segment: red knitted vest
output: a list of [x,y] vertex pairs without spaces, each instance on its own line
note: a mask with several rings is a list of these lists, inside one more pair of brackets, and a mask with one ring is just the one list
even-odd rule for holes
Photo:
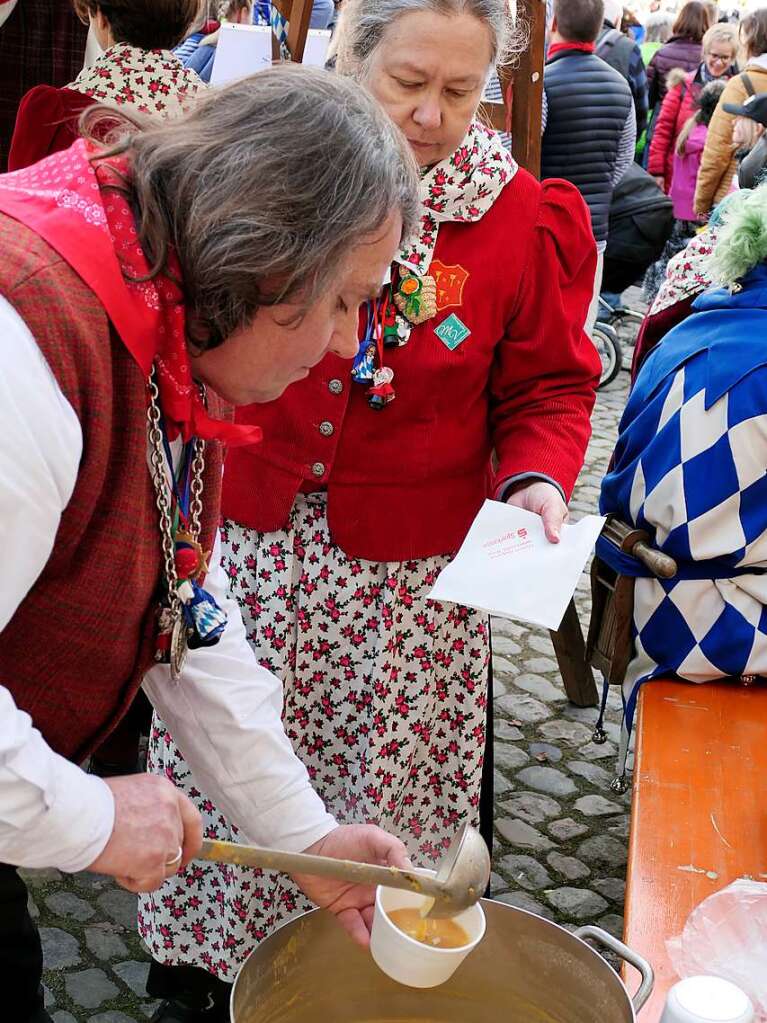
[[[154,656],[156,595],[162,566],[157,506],[147,463],[147,391],[141,372],[114,332],[96,296],[52,248],[27,228],[0,214],[0,290],[27,324],[82,426],[84,445],[76,486],[59,526],[54,548],[45,568],[0,636],[0,678],[56,751],[78,762],[96,748],[127,711]],[[205,550],[212,548],[219,517],[222,463],[219,443],[207,443],[202,539]]]

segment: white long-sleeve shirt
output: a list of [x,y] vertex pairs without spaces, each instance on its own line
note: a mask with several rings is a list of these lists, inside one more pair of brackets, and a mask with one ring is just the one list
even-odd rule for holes
[[[300,852],[337,826],[312,788],[306,770],[295,755],[281,724],[282,683],[258,664],[248,644],[239,608],[229,595],[217,548],[205,586],[228,614],[228,624],[219,645],[189,652],[181,681],[174,683],[165,664],[150,669],[143,686],[182,750],[199,785],[241,830],[246,840]],[[0,295],[0,548],[3,552],[3,580],[0,589],[0,635],[42,571],[52,551],[58,525],[75,487],[83,444],[80,424],[28,329],[13,308]],[[53,866],[69,872],[85,868],[101,853],[112,832],[114,813],[111,791],[101,779],[86,774],[50,749],[27,714],[18,709],[4,683],[12,687],[13,679],[0,679],[0,861],[31,867]]]

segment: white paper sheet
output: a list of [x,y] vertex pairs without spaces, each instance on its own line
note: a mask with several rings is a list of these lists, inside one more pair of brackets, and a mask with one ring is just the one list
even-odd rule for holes
[[221,86],[253,74],[270,66],[272,62],[272,29],[268,26],[255,26],[224,23],[221,27],[211,77],[211,86]]
[[603,517],[591,515],[574,524],[563,526],[560,544],[551,544],[545,537],[542,521],[538,515],[497,501],[487,500],[476,517],[456,559],[441,572],[429,597],[435,600],[459,603],[499,616],[529,622],[554,630],[558,629],[585,565],[605,522]]
[[310,29],[307,36],[304,54],[302,63],[307,66],[311,66],[320,68],[324,68],[326,61],[331,39],[331,30]]

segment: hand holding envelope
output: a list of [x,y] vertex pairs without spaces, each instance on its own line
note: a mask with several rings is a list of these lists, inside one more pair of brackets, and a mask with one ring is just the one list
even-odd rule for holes
[[476,517],[456,558],[442,572],[429,596],[433,600],[465,604],[493,615],[526,621],[553,630],[558,629],[581,574],[605,522],[603,517],[592,515],[562,527],[560,543],[554,545],[547,540],[540,517],[528,511],[495,501],[487,500]]

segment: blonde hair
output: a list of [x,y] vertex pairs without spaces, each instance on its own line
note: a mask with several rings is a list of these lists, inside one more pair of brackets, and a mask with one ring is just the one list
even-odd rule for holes
[[710,51],[712,45],[719,42],[727,44],[731,46],[733,51],[733,62],[735,59],[739,43],[738,38],[738,31],[736,26],[728,23],[717,23],[710,28],[705,34],[702,41],[703,53],[706,54]]

